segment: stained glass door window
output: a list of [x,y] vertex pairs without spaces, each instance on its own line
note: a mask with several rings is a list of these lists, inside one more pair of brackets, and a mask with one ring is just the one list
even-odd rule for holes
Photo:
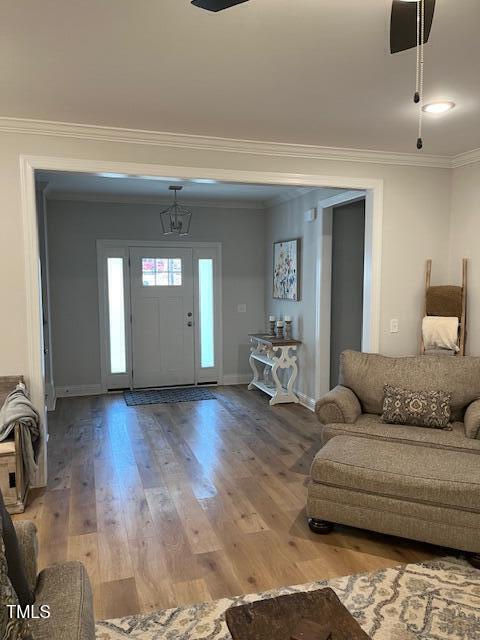
[[144,287],[159,286],[182,286],[182,259],[178,258],[150,258],[146,257],[142,259],[142,282]]

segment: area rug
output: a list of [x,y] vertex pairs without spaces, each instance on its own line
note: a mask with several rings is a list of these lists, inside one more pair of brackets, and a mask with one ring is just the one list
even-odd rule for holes
[[225,622],[224,613],[229,607],[273,596],[312,590],[327,586],[332,588],[372,640],[480,640],[480,571],[473,569],[467,562],[451,558],[436,561],[402,566],[373,573],[352,576],[281,589],[261,594],[255,594],[173,609],[97,623],[96,640],[232,640]]
[[183,388],[169,388],[125,391],[123,395],[127,406],[134,406],[154,404],[171,403],[188,402],[204,400],[213,400],[217,397],[207,389],[195,387],[187,387]]

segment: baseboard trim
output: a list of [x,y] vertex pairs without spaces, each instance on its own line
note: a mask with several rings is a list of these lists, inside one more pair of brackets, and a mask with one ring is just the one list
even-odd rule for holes
[[244,384],[249,384],[252,378],[252,374],[224,374],[222,384],[226,386]]
[[298,391],[294,392],[296,393],[300,401],[300,404],[310,410],[310,411],[314,412],[316,403],[315,399],[310,397],[305,394]]
[[58,387],[55,388],[56,398],[70,397],[74,397],[96,395],[102,395],[104,391],[101,384],[95,384],[91,385],[74,385]]
[[46,401],[46,406],[48,413],[55,410],[57,394],[56,396],[56,390],[52,383],[46,383],[45,387]]

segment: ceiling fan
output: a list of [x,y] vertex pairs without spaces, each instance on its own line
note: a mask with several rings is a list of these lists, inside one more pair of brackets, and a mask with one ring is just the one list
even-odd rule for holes
[[[391,54],[409,49],[417,46],[417,35],[416,22],[417,0],[392,0],[391,27]],[[218,12],[243,3],[249,0],[192,0],[193,5],[212,12]],[[428,42],[435,8],[436,0],[426,0],[425,7],[425,42]]]
[[[417,0],[393,0],[392,5],[390,39],[390,48],[392,54],[400,52],[417,46],[417,8],[418,4]],[[424,42],[427,43],[429,38],[434,15],[436,0],[425,0],[425,38]]]
[[214,12],[218,12],[231,7],[249,1],[247,0],[192,0],[192,4],[200,8],[210,11]]
[[[432,26],[436,4],[436,0],[392,0],[390,31],[390,52],[394,54],[414,48],[417,48],[416,83],[414,97],[414,102],[419,108],[419,122],[417,144],[419,150],[423,148],[422,127],[422,113],[424,106],[424,45],[428,42]],[[250,0],[191,0],[192,5],[213,12],[218,12],[243,3]]]

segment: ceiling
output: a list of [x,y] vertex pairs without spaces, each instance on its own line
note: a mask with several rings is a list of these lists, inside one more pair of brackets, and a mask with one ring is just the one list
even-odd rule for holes
[[[170,184],[180,185],[184,187],[178,198],[185,203],[204,203],[231,206],[235,205],[261,208],[298,197],[312,190],[308,188],[276,185],[251,185],[214,182],[210,183],[199,183],[192,180],[178,180],[175,176],[153,179],[138,177],[122,177],[122,174],[112,174],[118,177],[109,177],[93,174],[65,172],[41,171],[36,173],[37,182],[47,183],[46,190],[47,197],[54,199],[71,198],[113,201],[120,200],[140,200],[160,202],[172,199],[173,195],[168,188]],[[319,189],[319,199],[325,199],[339,194],[343,190],[333,189]]]
[[[416,110],[410,99],[414,89],[415,51],[388,54],[388,34],[391,0],[253,0],[215,15],[192,6],[188,0],[84,0],[75,3],[62,0],[11,0],[0,3],[0,115],[255,140],[407,152],[416,150]],[[439,0],[430,41],[426,48],[425,87],[427,100],[443,98],[456,101],[457,108],[442,117],[426,116],[424,153],[453,155],[480,147],[480,79],[479,0]]]

